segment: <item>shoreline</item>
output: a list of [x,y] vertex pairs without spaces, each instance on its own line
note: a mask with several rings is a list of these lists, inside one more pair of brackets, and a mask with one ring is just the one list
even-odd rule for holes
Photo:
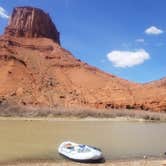
[[86,163],[81,163],[70,161],[43,161],[45,160],[33,161],[30,160],[26,161],[17,161],[13,162],[3,163],[4,166],[74,166],[89,165],[106,166],[166,166],[166,159],[132,159],[130,160],[119,160],[107,161],[104,163],[95,163],[90,164]]
[[166,122],[166,112],[156,112],[143,110],[129,109],[102,109],[82,108],[78,108],[72,107],[74,108],[57,107],[53,108],[43,107],[36,107],[13,105],[3,103],[3,104],[0,105],[0,115],[1,119],[6,118],[14,119],[18,118],[31,119],[31,120],[36,119],[75,119],[73,120],[80,119],[78,120],[85,119],[105,119],[103,120],[109,119],[117,121],[119,118],[122,122],[122,120],[143,121]]
[[8,120],[19,121],[17,120],[22,121],[116,121],[114,122],[122,121],[139,122],[154,122],[159,123],[164,122],[162,123],[166,122],[166,121],[158,121],[142,119],[129,117],[117,117],[113,118],[107,117],[109,118],[93,117],[80,118],[78,117],[4,117],[0,116],[0,120]]

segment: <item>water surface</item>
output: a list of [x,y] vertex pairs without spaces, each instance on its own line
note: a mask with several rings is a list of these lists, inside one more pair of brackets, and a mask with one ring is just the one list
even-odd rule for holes
[[142,157],[145,155],[150,156],[158,157],[162,155],[166,150],[166,123],[137,122],[122,121],[98,120],[75,120],[77,121],[69,120],[54,120],[50,121],[46,120],[39,121],[7,120],[0,120],[0,161],[7,161],[23,159],[57,159],[61,161],[62,157],[58,155],[57,150],[59,144],[63,141],[69,140],[74,141],[79,143],[83,143],[95,146],[101,148],[104,154],[105,158],[109,160],[116,159],[120,159]]

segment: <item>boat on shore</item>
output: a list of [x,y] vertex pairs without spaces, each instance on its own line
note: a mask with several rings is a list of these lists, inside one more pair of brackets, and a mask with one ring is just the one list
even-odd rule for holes
[[70,141],[66,141],[62,143],[61,143],[58,149],[58,152],[62,155],[71,160],[77,161],[80,162],[99,162],[103,160],[103,155],[101,150],[95,147],[90,146],[82,144],[78,144]]

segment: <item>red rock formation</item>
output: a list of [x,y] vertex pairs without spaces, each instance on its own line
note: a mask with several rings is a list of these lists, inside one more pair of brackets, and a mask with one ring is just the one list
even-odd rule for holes
[[166,111],[166,79],[146,84],[138,84],[122,79],[110,74],[105,73],[77,59],[68,51],[62,48],[59,44],[59,34],[56,29],[49,16],[39,9],[33,8],[20,7],[14,9],[10,23],[5,31],[5,35],[0,37],[0,100],[3,99],[16,102],[20,104],[36,106],[42,105],[43,106],[56,106],[58,105],[68,107],[77,106],[82,107],[86,106],[100,108],[137,108],[158,111]]
[[5,34],[7,34],[11,36],[22,37],[44,37],[52,39],[56,42],[60,44],[59,33],[56,28],[51,19],[49,15],[45,13],[40,9],[29,7],[18,7],[13,10],[13,12],[9,25],[5,30]]

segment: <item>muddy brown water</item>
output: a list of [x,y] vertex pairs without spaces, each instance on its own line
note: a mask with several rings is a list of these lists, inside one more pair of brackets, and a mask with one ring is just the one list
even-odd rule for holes
[[100,120],[57,120],[28,121],[20,120],[0,120],[0,161],[24,160],[29,159],[36,159],[59,160],[64,160],[57,152],[58,145],[63,141],[69,140],[81,143],[92,145],[102,149],[104,155],[107,160],[119,159],[136,158],[142,158],[145,154],[146,156],[161,157],[166,151],[166,123],[161,123],[122,121]]

